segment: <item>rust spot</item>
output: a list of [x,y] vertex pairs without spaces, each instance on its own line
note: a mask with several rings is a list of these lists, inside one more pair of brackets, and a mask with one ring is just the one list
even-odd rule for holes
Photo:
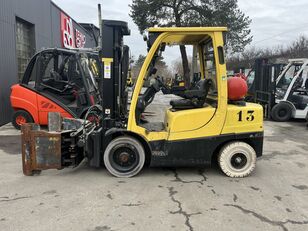
[[61,169],[61,133],[51,133],[44,131],[40,130],[39,126],[35,124],[25,124],[21,126],[22,135],[21,133],[22,147],[22,156],[23,174],[29,176],[38,173],[42,170],[49,169]]

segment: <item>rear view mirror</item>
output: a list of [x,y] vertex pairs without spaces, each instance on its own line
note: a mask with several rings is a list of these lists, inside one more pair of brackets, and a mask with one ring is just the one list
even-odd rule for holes
[[223,41],[225,46],[226,46],[228,41],[228,37],[227,32],[223,32]]
[[146,41],[148,40],[148,38],[146,34],[143,35],[143,40]]
[[153,67],[151,71],[150,75],[155,75],[157,72],[157,68]]
[[166,43],[162,43],[160,47],[160,51],[163,52],[165,51]]

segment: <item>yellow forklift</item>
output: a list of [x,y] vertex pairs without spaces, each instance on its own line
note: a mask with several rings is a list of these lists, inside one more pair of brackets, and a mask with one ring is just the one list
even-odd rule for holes
[[[135,84],[129,110],[120,109],[128,106],[121,103],[121,93],[116,83],[122,82],[113,78],[120,68],[114,68],[113,60],[100,52],[103,63],[103,87],[102,105],[93,105],[87,113],[96,113],[99,119],[98,123],[91,123],[85,120],[62,118],[53,112],[49,116],[49,131],[44,131],[34,124],[27,124],[22,126],[22,147],[23,171],[25,175],[32,175],[46,169],[59,169],[78,166],[82,160],[87,159],[90,166],[97,167],[105,166],[110,173],[117,177],[132,177],[139,173],[145,165],[153,167],[204,166],[217,161],[222,171],[229,177],[246,177],[255,169],[256,159],[262,155],[263,139],[263,115],[262,106],[253,103],[239,102],[228,100],[226,66],[224,56],[224,35],[227,29],[222,27],[173,27],[171,28],[150,28],[147,40],[148,53]],[[142,115],[151,103],[157,92],[170,93],[170,88],[163,83],[162,78],[156,75],[157,70],[155,66],[156,60],[164,53],[166,46],[191,45],[198,47],[198,60],[201,71],[201,80],[194,89],[184,89],[176,94],[179,98],[170,101],[170,107],[166,108],[164,118],[161,122],[149,122],[141,119]],[[151,77],[151,85],[144,90],[143,83]]]

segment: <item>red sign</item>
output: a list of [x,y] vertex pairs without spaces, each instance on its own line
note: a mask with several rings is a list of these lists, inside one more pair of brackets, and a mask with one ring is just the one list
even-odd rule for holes
[[62,42],[62,46],[66,48],[74,48],[75,46],[74,35],[73,24],[72,19],[63,13],[61,11],[61,26]]
[[74,33],[73,22],[71,18],[62,12],[61,13],[61,32],[62,46],[69,49],[72,48],[83,48],[85,47],[86,39],[85,35],[82,33],[77,29],[75,29],[75,35]]
[[86,39],[85,35],[81,33],[77,28],[75,31],[76,32],[75,35],[76,41],[75,41],[77,49],[78,48],[83,48],[85,47]]

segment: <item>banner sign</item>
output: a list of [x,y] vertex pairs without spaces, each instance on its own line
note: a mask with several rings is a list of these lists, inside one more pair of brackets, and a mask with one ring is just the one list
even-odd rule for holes
[[76,42],[75,40],[76,44],[76,47],[79,48],[83,48],[85,47],[86,39],[85,35],[81,33],[78,29],[75,30],[76,34],[75,32]]
[[72,19],[68,16],[62,12],[61,13],[61,34],[62,46],[69,49],[72,48],[83,48],[85,47],[86,39],[85,35],[82,33],[77,29],[74,30],[73,23]]

